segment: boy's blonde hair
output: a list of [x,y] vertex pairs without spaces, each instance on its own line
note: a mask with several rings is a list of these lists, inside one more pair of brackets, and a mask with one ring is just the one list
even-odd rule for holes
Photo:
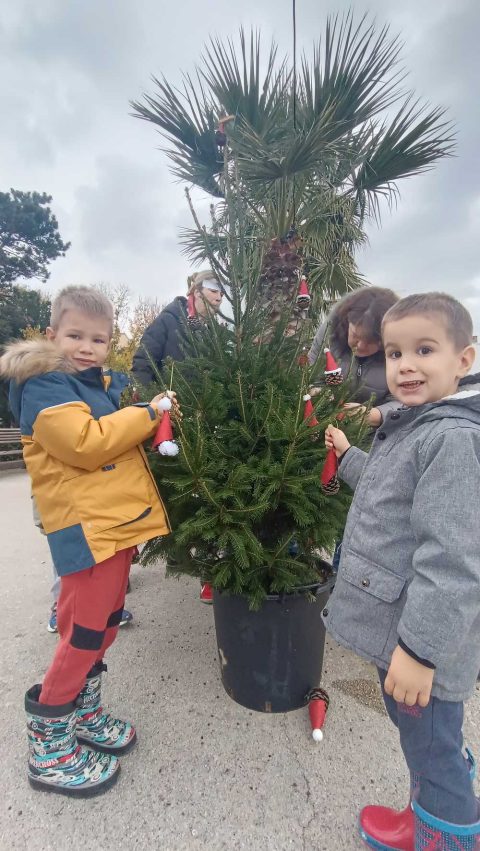
[[187,293],[189,294],[197,290],[201,290],[203,283],[207,280],[213,280],[217,282],[219,281],[215,273],[210,269],[206,269],[193,274],[187,278]]
[[94,287],[84,286],[69,286],[64,288],[57,294],[52,303],[50,321],[50,326],[55,330],[57,329],[64,313],[70,309],[76,309],[90,316],[100,317],[106,319],[110,325],[110,337],[113,333],[114,311],[112,303],[107,297]]
[[473,343],[473,325],[471,316],[464,306],[450,295],[438,292],[430,292],[410,295],[396,302],[386,313],[382,322],[382,334],[386,323],[404,318],[408,316],[421,315],[428,315],[437,317],[443,322],[447,335],[453,342],[458,352]]

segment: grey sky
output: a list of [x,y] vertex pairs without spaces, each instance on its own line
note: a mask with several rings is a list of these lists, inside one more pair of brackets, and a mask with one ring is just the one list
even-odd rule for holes
[[[157,150],[162,140],[152,127],[131,117],[128,102],[154,90],[149,77],[164,73],[171,83],[179,80],[181,70],[191,71],[210,35],[235,36],[240,26],[260,28],[267,41],[273,36],[284,51],[291,51],[291,0],[243,0],[238,5],[215,0],[202,4],[189,0],[174,4],[152,0],[87,0],[81,3],[47,0],[34,4],[28,0],[2,1],[0,18],[0,113],[3,117],[0,138],[0,186],[51,193],[62,237],[73,242],[67,257],[54,263],[48,288],[51,292],[66,283],[127,283],[134,292],[156,296],[163,302],[182,292],[190,270],[177,245],[179,225],[190,223],[182,186],[173,181],[164,156]],[[394,287],[400,294],[433,288],[448,291],[462,299],[474,315],[476,330],[480,335],[480,131],[480,115],[478,107],[480,4],[475,0],[375,0],[350,4],[358,16],[368,11],[405,40],[402,58],[414,91],[434,104],[446,105],[457,126],[458,142],[456,157],[442,162],[432,173],[400,183],[401,197],[398,208],[391,213],[384,207],[381,229],[370,227],[370,244],[358,257],[360,269],[373,284]],[[308,50],[321,33],[327,13],[349,9],[341,1],[297,0],[298,47]]]

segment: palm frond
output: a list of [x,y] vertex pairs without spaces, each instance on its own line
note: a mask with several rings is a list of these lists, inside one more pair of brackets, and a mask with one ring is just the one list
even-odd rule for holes
[[400,84],[405,74],[397,67],[401,44],[398,38],[389,38],[389,26],[384,26],[377,35],[374,24],[366,25],[366,16],[362,17],[356,28],[353,22],[353,13],[349,12],[342,20],[337,16],[327,20],[323,50],[321,41],[314,49],[313,64],[310,68],[305,55],[302,60],[302,68],[300,100],[304,122],[310,123],[334,104],[333,120],[348,131],[371,119],[401,97]]
[[277,134],[279,125],[285,124],[285,111],[289,96],[289,87],[291,74],[286,71],[286,59],[280,60],[280,66],[276,68],[278,47],[271,43],[262,80],[261,69],[264,64],[261,60],[261,48],[260,35],[251,31],[249,52],[244,29],[240,28],[240,63],[237,57],[234,43],[228,38],[226,49],[218,38],[212,40],[203,57],[204,67],[202,74],[216,100],[225,109],[225,114],[243,118],[261,136],[269,137],[271,133]]
[[218,182],[218,176],[223,170],[223,157],[219,152],[215,142],[215,129],[218,122],[218,110],[213,99],[206,96],[200,76],[197,81],[199,89],[198,93],[190,76],[185,75],[183,79],[183,91],[176,90],[164,79],[152,78],[160,93],[159,97],[144,95],[144,103],[136,101],[131,102],[134,116],[154,124],[173,146],[167,153],[173,164],[173,171],[179,178],[195,184],[219,198],[222,194]]
[[430,170],[438,159],[452,155],[455,139],[452,124],[445,119],[445,110],[440,108],[429,109],[419,106],[419,102],[410,97],[395,116],[390,124],[383,123],[380,127],[373,129],[362,153],[362,164],[355,172],[353,178],[353,191],[359,199],[364,198],[369,212],[379,218],[379,200],[382,196],[391,202],[397,193],[396,181]]

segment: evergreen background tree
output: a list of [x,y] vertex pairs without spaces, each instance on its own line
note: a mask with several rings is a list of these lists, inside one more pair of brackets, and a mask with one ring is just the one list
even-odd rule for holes
[[42,282],[49,278],[48,264],[58,257],[63,256],[71,244],[63,242],[58,231],[58,223],[49,206],[53,198],[45,193],[27,192],[11,189],[9,193],[0,192],[0,293],[6,292],[9,286],[19,278],[39,278]]
[[[25,336],[31,328],[36,334],[44,332],[49,322],[51,305],[49,296],[37,290],[18,285],[12,285],[8,290],[4,289],[0,313],[0,351],[3,346],[11,341]],[[8,406],[8,382],[0,380],[0,424],[4,426],[10,426],[11,416]]]

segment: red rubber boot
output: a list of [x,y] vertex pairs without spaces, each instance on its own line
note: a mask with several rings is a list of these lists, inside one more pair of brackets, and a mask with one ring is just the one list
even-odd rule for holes
[[359,825],[361,838],[368,846],[379,851],[415,851],[415,820],[411,802],[404,810],[398,811],[387,807],[371,805],[366,807],[360,812]]

